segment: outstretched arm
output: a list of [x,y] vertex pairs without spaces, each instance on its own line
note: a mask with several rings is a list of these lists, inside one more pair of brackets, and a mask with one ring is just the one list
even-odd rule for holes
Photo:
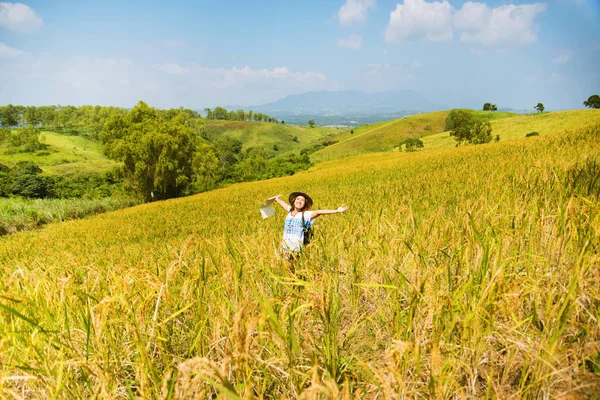
[[345,205],[341,206],[335,210],[313,210],[312,213],[312,219],[316,218],[321,215],[326,215],[339,213],[343,213],[349,209],[349,207]]
[[275,199],[276,202],[283,208],[288,212],[291,210],[291,206],[284,201],[279,198],[279,196],[278,195]]

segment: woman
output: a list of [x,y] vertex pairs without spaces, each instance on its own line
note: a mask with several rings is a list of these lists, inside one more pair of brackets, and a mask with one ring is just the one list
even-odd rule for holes
[[335,210],[311,210],[313,203],[312,199],[306,194],[301,192],[292,192],[289,197],[289,204],[286,203],[277,196],[275,199],[288,213],[285,220],[284,226],[283,241],[281,250],[286,260],[293,261],[300,255],[303,249],[306,230],[311,227],[315,219],[321,215],[325,215],[345,212],[350,208],[344,205]]

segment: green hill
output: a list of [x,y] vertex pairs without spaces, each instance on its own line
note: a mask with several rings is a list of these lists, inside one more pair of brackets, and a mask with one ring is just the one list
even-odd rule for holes
[[13,165],[20,161],[30,161],[40,166],[45,173],[92,172],[97,172],[109,169],[118,164],[107,158],[102,151],[102,145],[99,143],[80,136],[59,134],[54,132],[47,131],[43,131],[40,137],[40,142],[46,145],[46,148],[33,153],[19,153],[9,154],[9,149],[5,146],[0,146],[0,162],[10,165]]
[[[311,159],[318,162],[365,153],[387,151],[396,147],[404,140],[410,138],[419,138],[444,131],[445,121],[449,111],[442,111],[415,115],[390,121],[367,125],[353,129],[354,134],[349,129],[333,138],[339,142],[312,154]],[[473,111],[478,120],[491,120],[510,117],[516,115],[511,113],[495,112]]]
[[267,150],[273,151],[275,145],[278,149],[275,153],[282,153],[294,151],[297,152],[323,138],[333,136],[340,131],[336,129],[320,127],[311,128],[307,126],[301,126],[281,124],[249,122],[247,121],[228,121],[206,120],[204,128],[207,136],[213,140],[217,140],[222,137],[227,137],[239,140],[243,143],[244,148],[253,147],[263,147]]

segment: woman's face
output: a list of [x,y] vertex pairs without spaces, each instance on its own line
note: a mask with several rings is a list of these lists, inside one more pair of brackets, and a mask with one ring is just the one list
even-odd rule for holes
[[306,199],[302,196],[297,196],[294,201],[294,205],[295,209],[300,210],[301,210],[304,208],[306,201]]

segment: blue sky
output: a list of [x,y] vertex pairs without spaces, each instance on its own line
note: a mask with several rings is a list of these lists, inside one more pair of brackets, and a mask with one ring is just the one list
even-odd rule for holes
[[198,109],[220,105],[258,105],[297,93],[319,90],[361,90],[367,92],[410,89],[445,107],[480,107],[486,100],[504,108],[531,109],[540,101],[549,109],[583,108],[582,102],[600,90],[600,0],[551,0],[543,1],[493,0],[481,2],[412,0],[228,1],[33,1],[20,3],[0,2],[0,103],[33,105],[52,104],[94,104],[130,107],[140,99],[160,108],[183,106]]

